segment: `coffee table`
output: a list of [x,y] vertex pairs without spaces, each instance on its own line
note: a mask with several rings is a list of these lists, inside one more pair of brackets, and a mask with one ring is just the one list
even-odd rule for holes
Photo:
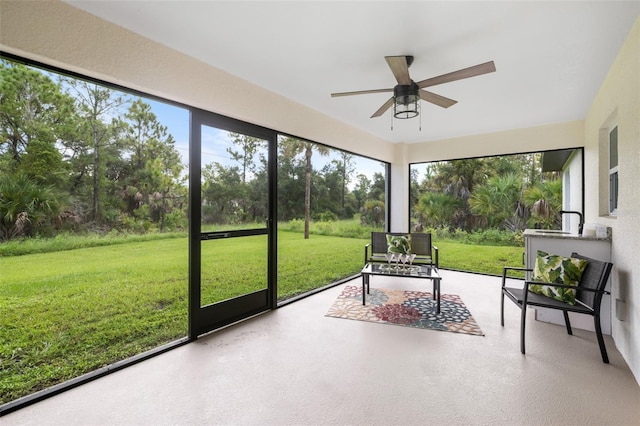
[[415,265],[402,267],[402,266],[397,267],[393,265],[377,263],[367,263],[361,271],[363,281],[362,296],[363,305],[366,305],[366,294],[369,294],[370,287],[369,285],[371,276],[387,276],[413,278],[428,279],[433,281],[433,297],[437,302],[437,313],[440,314],[440,287],[441,277],[436,267],[428,265]]

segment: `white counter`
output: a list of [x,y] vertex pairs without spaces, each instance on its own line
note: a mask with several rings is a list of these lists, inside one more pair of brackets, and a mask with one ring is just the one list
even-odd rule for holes
[[[523,234],[525,238],[526,267],[531,269],[534,267],[537,251],[541,250],[551,254],[555,254],[568,257],[574,252],[589,257],[603,261],[611,261],[611,228],[607,228],[607,237],[601,238],[592,235],[586,236],[558,231],[549,230],[526,229]],[[604,334],[611,334],[611,316],[612,308],[610,295],[603,295],[601,310],[601,327]],[[535,316],[536,320],[564,325],[563,311],[537,308]],[[593,317],[574,313],[569,313],[572,327],[594,331]],[[610,291],[611,283],[611,277],[606,289]]]

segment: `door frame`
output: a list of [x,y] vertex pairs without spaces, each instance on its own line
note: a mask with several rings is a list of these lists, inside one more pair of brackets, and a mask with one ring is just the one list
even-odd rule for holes
[[[272,130],[195,108],[190,108],[189,154],[189,257],[188,330],[189,339],[194,340],[206,333],[277,307],[277,228],[277,141],[277,132]],[[227,131],[240,133],[259,138],[268,142],[268,162],[267,166],[268,184],[268,215],[266,219],[267,239],[267,289],[254,292],[208,306],[201,306],[201,241],[215,237],[215,233],[201,233],[201,128],[202,124]],[[263,230],[246,230],[242,231],[225,231],[225,234],[235,237],[264,234]]]

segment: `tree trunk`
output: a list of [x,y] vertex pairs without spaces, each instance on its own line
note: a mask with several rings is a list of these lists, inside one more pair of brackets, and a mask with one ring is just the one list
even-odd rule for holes
[[304,239],[309,239],[310,213],[310,198],[311,176],[312,165],[311,163],[312,151],[312,147],[308,143],[305,149],[306,168],[305,179],[305,214],[304,235]]
[[346,160],[343,159],[342,179],[341,198],[341,207],[344,212],[345,202],[345,197],[346,177]]
[[162,192],[162,201],[161,216],[160,231],[162,234],[165,230],[165,224],[166,204],[166,196],[168,192],[167,190],[167,193]]
[[93,145],[94,150],[93,161],[93,196],[92,217],[94,221],[98,222],[99,218],[99,144],[96,126],[94,122],[93,129]]

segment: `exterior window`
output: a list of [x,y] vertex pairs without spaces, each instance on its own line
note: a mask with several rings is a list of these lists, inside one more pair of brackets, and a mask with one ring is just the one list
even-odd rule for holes
[[616,125],[609,134],[609,214],[613,215],[617,214],[618,200],[618,129]]

